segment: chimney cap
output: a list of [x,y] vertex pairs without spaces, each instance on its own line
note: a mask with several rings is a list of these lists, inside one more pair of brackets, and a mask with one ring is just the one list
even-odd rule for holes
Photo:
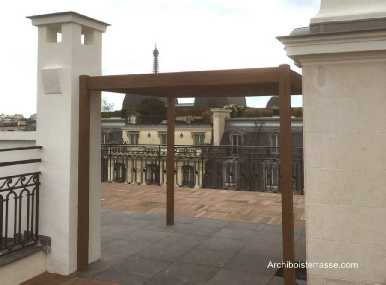
[[70,11],[66,11],[64,12],[58,12],[46,14],[42,14],[29,16],[27,18],[32,20],[32,24],[36,26],[65,23],[75,23],[104,32],[109,24],[105,22],[87,16],[76,12]]

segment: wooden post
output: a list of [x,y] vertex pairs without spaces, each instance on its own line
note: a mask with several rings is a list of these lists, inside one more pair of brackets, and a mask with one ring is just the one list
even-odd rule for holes
[[[292,180],[292,145],[291,122],[291,98],[290,94],[291,90],[290,73],[290,67],[287,65],[280,65],[279,86],[280,125],[280,189],[282,197],[282,227],[283,249],[283,262],[295,262],[294,249],[294,222],[293,203]],[[296,281],[295,270],[292,268],[284,268],[284,280],[286,285],[294,285]]]
[[167,185],[166,216],[166,225],[174,225],[174,147],[175,125],[175,104],[176,98],[173,96],[168,97],[167,120],[167,159],[166,163],[167,179]]
[[78,144],[79,142],[78,151],[78,220],[77,243],[77,269],[80,271],[86,270],[88,266],[89,244],[89,178],[90,128],[90,104],[88,86],[88,76],[82,76],[79,77],[79,137]]

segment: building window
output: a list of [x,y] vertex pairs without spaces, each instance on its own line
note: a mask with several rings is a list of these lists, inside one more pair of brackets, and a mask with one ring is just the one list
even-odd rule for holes
[[273,133],[271,137],[271,142],[272,152],[275,153],[279,153],[279,134],[277,133]]
[[224,164],[224,186],[227,188],[231,187],[236,185],[237,181],[237,162],[233,161],[229,161]]
[[138,143],[139,136],[139,132],[128,132],[127,134],[128,140],[128,144],[133,145],[137,145]]
[[266,165],[264,170],[265,174],[264,181],[265,179],[265,189],[268,191],[277,191],[279,184],[279,167],[277,163],[270,163]]
[[114,161],[113,170],[113,181],[116,182],[122,183],[125,182],[126,178],[126,167],[124,163]]
[[195,183],[195,171],[193,166],[188,165],[184,165],[183,167],[182,165],[182,171],[183,177],[182,182],[182,186],[189,187],[194,187]]
[[159,132],[160,142],[161,145],[166,145],[167,143],[167,133],[165,132]]
[[230,138],[231,139],[232,153],[233,154],[237,154],[238,152],[239,147],[241,144],[241,135],[237,134],[232,134]]
[[201,145],[205,144],[205,133],[193,133],[193,144],[196,145]]
[[159,184],[160,182],[160,169],[158,165],[156,164],[148,164],[146,165],[145,176],[145,180],[147,185]]

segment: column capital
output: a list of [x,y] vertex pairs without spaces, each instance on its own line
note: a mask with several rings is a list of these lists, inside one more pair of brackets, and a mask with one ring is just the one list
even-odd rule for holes
[[311,18],[311,24],[323,23],[328,22],[347,21],[364,20],[371,19],[382,18],[386,17],[386,2],[383,0],[338,0],[340,1],[332,0],[321,0],[320,10],[317,15]]
[[375,53],[386,52],[386,2],[382,0],[371,0],[367,1],[353,0],[343,0],[339,1],[329,0],[322,0],[320,11],[311,21],[309,26],[295,29],[287,36],[277,37],[284,44],[288,56],[295,60],[296,64],[303,65],[305,61],[314,60],[316,56],[320,60],[324,60],[334,58],[341,59],[343,54],[350,55],[354,54],[367,57],[371,56]]

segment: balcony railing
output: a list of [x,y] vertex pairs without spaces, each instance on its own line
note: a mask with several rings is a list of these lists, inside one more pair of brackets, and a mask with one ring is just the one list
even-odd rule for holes
[[[279,191],[279,173],[280,163],[278,147],[256,146],[222,146],[200,145],[198,146],[175,146],[175,180],[177,186],[186,187],[224,189],[251,191],[264,191],[275,192]],[[154,184],[161,185],[166,183],[166,146],[162,145],[102,145],[102,182],[118,182],[132,184]],[[303,193],[303,148],[293,148],[293,189],[298,193]]]
[[[0,177],[0,257],[27,247],[32,246],[37,244],[39,240],[39,200],[40,172],[36,171],[27,172]],[[0,173],[14,172],[19,169],[23,170],[28,169],[26,165],[38,163],[42,160],[38,158],[29,159],[5,161],[0,162]],[[0,149],[0,152],[23,151],[38,149],[42,147],[21,147],[23,148],[4,149]],[[4,169],[13,167],[11,171]],[[31,166],[29,169],[34,169]]]

